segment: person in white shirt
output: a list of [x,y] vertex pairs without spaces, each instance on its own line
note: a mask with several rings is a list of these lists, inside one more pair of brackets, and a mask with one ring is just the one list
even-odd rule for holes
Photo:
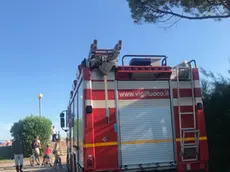
[[55,126],[53,126],[52,131],[52,141],[55,142],[56,140],[56,131]]

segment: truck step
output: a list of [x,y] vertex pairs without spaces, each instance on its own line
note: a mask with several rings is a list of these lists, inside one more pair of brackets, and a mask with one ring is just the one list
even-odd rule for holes
[[196,143],[184,143],[182,146],[185,148],[191,148],[198,147],[200,145]]
[[182,131],[187,131],[185,132],[192,131],[199,131],[194,128],[181,128]]
[[193,115],[195,113],[193,112],[180,112],[181,115]]
[[192,158],[194,159],[183,159],[183,162],[186,162],[197,161],[197,158]]

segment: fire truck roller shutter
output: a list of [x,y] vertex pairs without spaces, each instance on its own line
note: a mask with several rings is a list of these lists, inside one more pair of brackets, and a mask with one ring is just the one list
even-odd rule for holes
[[[169,90],[169,83],[164,81],[156,83],[153,90],[149,89],[151,83],[146,84],[142,82],[142,88],[140,91],[140,81],[118,81],[118,99],[120,126],[120,141],[121,161],[123,168],[125,165],[128,169],[133,168],[137,168],[141,163],[143,168],[145,167],[155,167],[159,162],[159,166],[171,166],[171,162],[175,162],[174,155],[173,137],[171,108]],[[132,91],[127,89],[132,85]],[[135,85],[139,87],[134,90]]]

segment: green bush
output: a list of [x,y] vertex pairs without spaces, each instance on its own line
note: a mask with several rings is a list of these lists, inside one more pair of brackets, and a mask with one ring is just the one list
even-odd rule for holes
[[13,137],[17,135],[19,136],[19,138],[23,140],[25,147],[25,153],[24,151],[25,156],[29,156],[31,153],[31,144],[35,136],[39,136],[39,138],[41,142],[42,148],[42,153],[46,145],[49,141],[50,140],[52,123],[50,120],[44,117],[40,117],[31,115],[31,116],[24,118],[26,119],[20,120],[12,126],[11,131],[10,131]]

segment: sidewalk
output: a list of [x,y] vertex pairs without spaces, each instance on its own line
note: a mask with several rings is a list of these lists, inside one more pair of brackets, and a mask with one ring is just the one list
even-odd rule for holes
[[[15,170],[15,161],[13,160],[7,160],[5,161],[1,161],[0,166],[0,172],[6,170]],[[26,157],[24,160],[24,168],[22,169],[30,169],[31,167],[29,161],[28,157],[27,159]],[[62,162],[62,164],[66,164],[66,156],[61,156]],[[37,168],[40,168],[38,165]]]
[[[2,165],[6,164],[7,162],[7,164],[16,162],[13,160],[7,159],[5,160],[0,160],[0,167],[2,167]],[[29,162],[29,158],[24,158],[24,162],[28,162],[27,161]]]
[[[11,162],[3,163],[5,164],[0,164],[0,172],[6,170],[14,170],[15,168],[15,162],[12,160]],[[26,169],[31,167],[29,163],[29,161],[24,161],[24,169]]]

